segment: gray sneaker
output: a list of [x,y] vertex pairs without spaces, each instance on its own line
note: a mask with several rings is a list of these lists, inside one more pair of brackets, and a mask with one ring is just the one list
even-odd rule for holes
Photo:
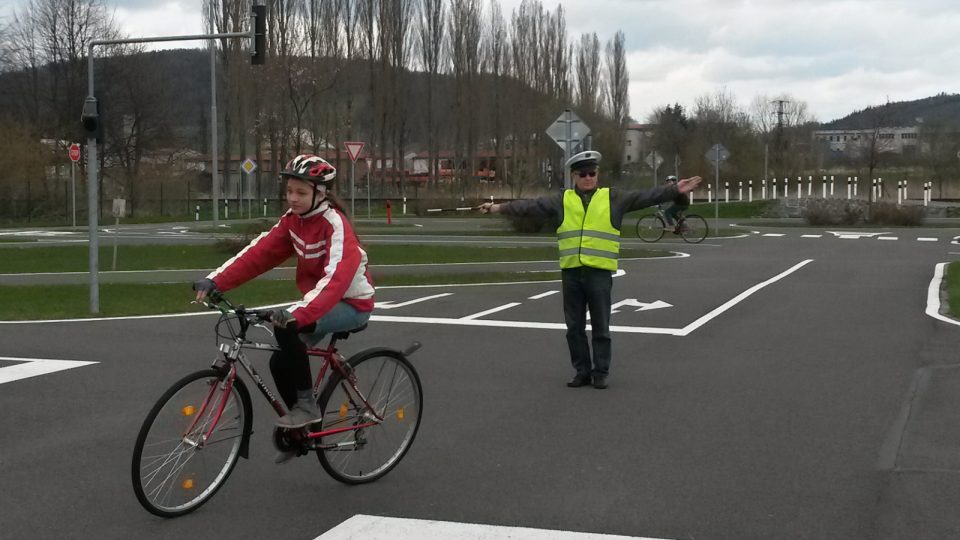
[[298,401],[290,410],[288,414],[278,419],[276,425],[283,428],[297,428],[305,426],[311,423],[319,421],[319,413],[313,403],[309,401]]

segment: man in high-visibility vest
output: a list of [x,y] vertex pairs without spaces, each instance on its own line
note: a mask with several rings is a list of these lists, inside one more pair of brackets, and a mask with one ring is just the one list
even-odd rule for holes
[[[611,305],[612,274],[617,270],[621,224],[625,213],[675,199],[678,194],[691,192],[702,181],[698,175],[676,183],[647,190],[624,190],[598,187],[598,168],[602,155],[595,151],[585,151],[572,156],[566,163],[575,182],[575,187],[553,195],[499,204],[487,203],[480,206],[481,212],[558,219],[560,223],[557,233],[567,340],[575,375],[566,385],[570,387],[594,386],[599,389],[606,389],[611,359],[611,342],[609,328]],[[587,309],[590,313],[592,356],[585,329]]]

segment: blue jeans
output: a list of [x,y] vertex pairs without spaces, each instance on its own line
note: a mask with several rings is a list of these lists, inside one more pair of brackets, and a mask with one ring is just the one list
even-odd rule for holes
[[326,335],[334,332],[347,331],[360,327],[367,323],[371,315],[371,312],[360,312],[348,303],[342,301],[337,304],[325,315],[316,321],[313,331],[300,334],[300,338],[308,347],[313,348],[319,346]]

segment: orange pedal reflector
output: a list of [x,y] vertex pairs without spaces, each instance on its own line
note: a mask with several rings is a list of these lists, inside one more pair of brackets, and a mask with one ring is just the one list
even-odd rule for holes
[[397,411],[396,415],[398,420],[402,421],[404,418],[404,411],[403,407],[401,407],[397,409]]
[[340,405],[339,412],[340,417],[343,417],[347,415],[348,409],[347,405],[348,404],[344,403]]
[[181,484],[183,489],[193,489],[194,485],[194,482],[192,478],[187,478],[183,480],[182,484]]
[[190,405],[183,407],[181,411],[184,416],[192,416],[196,411],[195,407],[191,405]]

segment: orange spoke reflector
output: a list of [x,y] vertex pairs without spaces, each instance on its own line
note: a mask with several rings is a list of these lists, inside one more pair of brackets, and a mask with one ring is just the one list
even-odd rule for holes
[[183,407],[181,411],[184,416],[191,416],[196,412],[196,408],[192,405],[188,405],[188,406]]
[[182,484],[181,484],[183,489],[193,489],[194,485],[194,482],[192,478],[187,478],[183,480]]
[[402,421],[404,418],[404,409],[405,408],[401,407],[397,409],[397,411],[396,415],[398,420]]
[[340,405],[339,412],[340,417],[343,417],[347,415],[348,409],[347,405],[348,404],[344,403]]

